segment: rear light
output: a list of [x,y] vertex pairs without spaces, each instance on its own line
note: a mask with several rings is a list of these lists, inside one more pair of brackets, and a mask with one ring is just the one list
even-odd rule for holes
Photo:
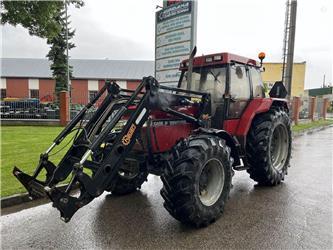
[[213,57],[214,61],[221,61],[222,59],[222,55],[216,55]]
[[189,62],[186,62],[186,66],[189,66]]
[[205,63],[209,63],[213,61],[213,58],[211,57],[206,57],[205,61],[207,62]]

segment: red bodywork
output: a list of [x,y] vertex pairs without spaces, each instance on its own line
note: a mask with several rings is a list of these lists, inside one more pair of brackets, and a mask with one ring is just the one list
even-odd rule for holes
[[[151,136],[150,140],[153,152],[157,153],[169,151],[180,139],[187,138],[196,127],[192,124],[183,121],[176,117],[161,111],[153,111],[151,114],[152,124],[150,131]],[[217,129],[223,129],[231,135],[237,137],[240,143],[244,145],[246,141],[246,137],[254,118],[256,114],[267,112],[275,101],[282,103],[282,105],[287,106],[286,100],[273,98],[255,98],[250,100],[247,106],[239,119],[233,119],[225,120]],[[193,67],[214,66],[214,65],[229,64],[235,62],[257,67],[261,65],[255,60],[229,53],[218,53],[215,54],[200,56],[193,59]],[[187,107],[174,107],[172,108],[178,111],[193,116],[197,116],[197,108],[190,106]],[[180,66],[180,70],[186,71],[188,66],[188,60],[184,60]],[[147,138],[147,127],[142,127],[142,135],[145,141]]]
[[251,125],[253,119],[255,115],[260,113],[267,112],[270,108],[273,102],[273,99],[269,98],[255,98],[250,101],[250,102],[246,108],[242,115],[239,119],[226,120],[224,123],[224,130],[225,130],[229,133],[236,136],[242,136],[242,137],[246,136]]
[[[183,138],[187,138],[196,127],[192,124],[184,122],[179,124],[182,120],[179,120],[178,118],[160,111],[154,111],[151,116],[152,120],[152,125],[150,129],[151,137],[151,144],[154,153],[165,152],[170,150],[176,143],[178,141]],[[266,112],[270,109],[274,101],[281,102],[284,106],[288,106],[286,100],[274,98],[253,98],[249,103],[239,119],[235,119],[225,120],[223,126],[216,129],[221,129],[238,138],[240,143],[244,142],[255,115]],[[183,108],[183,107],[176,110],[191,115],[195,115],[196,108],[192,107]],[[143,138],[146,138],[147,127],[143,127],[142,132]]]
[[[256,67],[260,67],[260,65],[256,60],[229,53],[215,53],[217,54],[213,54],[196,57],[193,60],[193,67],[211,66],[216,65],[225,64],[229,64],[235,62],[251,65]],[[181,63],[180,68],[180,70],[186,70],[187,68],[187,64],[189,60],[185,60]],[[214,56],[216,58],[220,56],[222,58],[219,60],[214,60]],[[207,61],[207,57],[212,59],[211,61]]]
[[[188,137],[192,131],[196,128],[193,124],[185,122],[184,120],[179,119],[179,118],[159,110],[155,110],[157,111],[152,111],[150,117],[151,121],[150,134],[150,145],[151,143],[153,153],[159,153],[169,151],[180,139]],[[174,110],[178,111],[191,116],[196,116],[198,109],[192,106],[185,107],[173,107]],[[146,150],[147,148],[146,142],[148,137],[147,134],[147,126],[144,126],[141,130],[141,134]],[[135,149],[140,150],[140,146],[136,144]]]

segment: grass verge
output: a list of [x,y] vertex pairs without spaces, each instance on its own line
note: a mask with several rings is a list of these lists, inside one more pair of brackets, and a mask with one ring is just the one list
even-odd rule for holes
[[[22,186],[12,174],[12,170],[15,165],[28,174],[32,174],[39,160],[39,155],[47,149],[51,145],[54,138],[59,134],[63,127],[30,126],[1,126],[0,130],[1,132],[1,157],[0,161],[1,179],[1,189],[0,196],[3,197],[19,193],[26,192],[25,188]],[[50,157],[50,160],[55,163],[58,163],[66,151],[66,148],[55,155]],[[51,152],[55,152],[65,145],[66,143],[71,137],[70,135],[67,141],[65,141]]]
[[304,123],[296,125],[293,126],[292,129],[293,132],[301,132],[308,129],[324,126],[327,126],[333,124],[333,120],[320,120],[316,121],[307,123]]

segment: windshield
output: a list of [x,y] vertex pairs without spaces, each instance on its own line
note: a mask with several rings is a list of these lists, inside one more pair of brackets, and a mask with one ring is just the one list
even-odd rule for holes
[[[226,67],[214,67],[216,68],[209,67],[195,68],[193,70],[192,79],[191,90],[203,92],[207,92],[211,93],[212,99],[215,101],[221,101],[224,93],[225,93],[226,79]],[[187,72],[185,72],[181,83],[180,88],[187,89]]]

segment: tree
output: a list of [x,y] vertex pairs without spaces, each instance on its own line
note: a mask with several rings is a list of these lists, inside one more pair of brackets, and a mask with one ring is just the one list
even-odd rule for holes
[[[8,23],[15,26],[21,24],[24,28],[28,29],[30,35],[35,35],[47,39],[47,44],[51,45],[50,52],[46,55],[51,62],[51,69],[56,82],[55,92],[58,93],[59,91],[67,89],[67,62],[66,47],[67,49],[66,40],[66,22],[69,26],[69,15],[66,19],[65,4],[69,5],[71,4],[78,8],[84,5],[82,0],[66,0],[65,2],[61,1],[1,1],[1,23],[4,24]],[[68,40],[68,49],[71,49],[75,47],[74,43],[70,42],[76,31],[71,31],[69,27],[67,36]],[[69,73],[71,78],[72,67],[69,67]]]
[[51,65],[51,69],[56,82],[55,90],[56,94],[63,90],[67,90],[68,87],[67,82],[68,78],[72,78],[72,66],[68,66],[68,72],[69,76],[67,77],[67,56],[66,52],[67,46],[67,38],[68,40],[68,50],[69,50],[75,47],[74,43],[70,42],[74,35],[76,31],[72,31],[68,26],[68,32],[66,26],[66,22],[68,22],[69,17],[66,18],[66,14],[64,8],[58,13],[58,15],[54,18],[61,28],[57,35],[53,37],[47,39],[47,44],[51,45],[50,51],[47,55],[48,59],[52,62]]
[[34,35],[43,38],[47,38],[52,37],[59,33],[61,27],[59,25],[55,20],[55,16],[57,16],[61,8],[62,2],[56,1],[1,1],[1,24],[5,24],[7,23],[15,26],[20,24],[21,25],[28,30],[30,35]]

